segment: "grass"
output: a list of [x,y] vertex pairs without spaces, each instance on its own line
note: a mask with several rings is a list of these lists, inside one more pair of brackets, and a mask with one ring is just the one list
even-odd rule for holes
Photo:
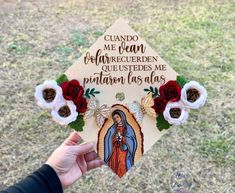
[[26,45],[18,43],[12,43],[8,45],[8,50],[9,52],[13,52],[13,53],[21,55],[25,54],[31,50],[31,47],[28,45]]
[[228,134],[230,133],[223,133],[221,134],[214,137],[216,138],[208,139],[203,139],[197,146],[198,150],[205,158],[209,159],[214,162],[219,166],[221,165],[230,166],[235,166],[235,152],[233,147],[235,144],[235,137],[234,133]]
[[87,46],[87,41],[85,36],[81,32],[77,30],[73,30],[71,33],[72,37],[71,42],[72,45],[76,47],[83,47]]
[[177,170],[189,171],[193,177],[193,187],[191,192],[196,193],[206,192],[211,193],[235,191],[234,177],[235,153],[235,104],[234,100],[235,92],[235,48],[234,17],[235,3],[231,0],[201,1],[197,0],[183,1],[157,1],[153,0],[135,1],[104,1],[100,0],[95,2],[79,0],[75,1],[67,1],[52,2],[37,1],[29,3],[23,1],[14,8],[9,5],[15,2],[2,4],[0,8],[0,70],[1,74],[0,107],[0,190],[12,184],[43,164],[50,154],[71,132],[70,128],[57,126],[51,119],[48,111],[42,111],[36,105],[34,99],[34,86],[48,79],[54,79],[64,72],[71,64],[77,60],[116,19],[123,17],[157,52],[164,59],[179,73],[189,80],[197,80],[208,89],[208,102],[204,108],[190,112],[189,122],[179,127],[172,127],[134,167],[125,177],[120,180],[106,167],[89,172],[84,176],[72,187],[65,191],[66,193],[79,192],[170,192],[169,180],[173,172]]

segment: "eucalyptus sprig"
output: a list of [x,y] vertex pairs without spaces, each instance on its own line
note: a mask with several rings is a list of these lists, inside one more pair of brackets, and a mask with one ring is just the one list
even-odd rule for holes
[[159,95],[158,93],[158,89],[159,88],[155,87],[150,86],[149,88],[145,88],[144,91],[150,93],[148,92],[152,92],[153,95],[153,99],[154,98]]
[[91,96],[95,97],[95,95],[100,93],[100,91],[96,91],[95,88],[89,89],[91,88],[87,88],[85,92],[85,96],[89,99],[91,98]]

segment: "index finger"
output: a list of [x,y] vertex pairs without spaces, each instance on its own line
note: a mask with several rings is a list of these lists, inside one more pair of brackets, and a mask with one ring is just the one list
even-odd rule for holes
[[94,148],[94,143],[90,142],[87,142],[83,143],[79,145],[71,146],[73,152],[77,155],[82,155],[87,153],[93,150]]
[[75,145],[79,142],[81,138],[79,134],[77,134],[79,133],[75,131],[73,132],[72,132],[68,138],[63,142],[63,145],[67,145],[70,146]]

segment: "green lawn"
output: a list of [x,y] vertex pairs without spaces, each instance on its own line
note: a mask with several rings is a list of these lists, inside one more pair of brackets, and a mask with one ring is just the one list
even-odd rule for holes
[[22,178],[43,164],[51,153],[71,132],[70,128],[61,127],[53,122],[48,112],[40,110],[36,105],[34,99],[34,86],[48,79],[54,79],[61,74],[86,51],[105,30],[120,16],[129,21],[130,26],[140,34],[157,52],[165,60],[179,73],[183,75],[189,80],[197,80],[208,89],[208,102],[203,108],[191,112],[189,120],[186,124],[178,127],[171,127],[168,133],[157,142],[153,147],[133,168],[127,175],[120,180],[105,166],[89,172],[72,187],[65,191],[69,193],[80,192],[146,192],[170,193],[169,181],[172,173],[176,170],[184,170],[189,172],[193,178],[192,193],[230,193],[235,192],[235,91],[235,2],[231,0],[219,1],[187,1],[169,0],[165,1],[147,0],[127,1],[123,0],[117,1],[112,0],[102,1],[54,1],[50,3],[42,1],[25,1],[17,2],[0,0],[0,70],[1,74],[0,107],[0,190]]

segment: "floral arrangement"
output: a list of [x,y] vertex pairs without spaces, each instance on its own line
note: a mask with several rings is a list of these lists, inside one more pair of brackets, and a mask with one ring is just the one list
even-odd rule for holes
[[[101,93],[93,88],[92,89],[88,88],[86,90],[80,85],[79,81],[74,79],[69,81],[66,75],[62,74],[57,80],[46,80],[43,84],[37,85],[35,93],[36,103],[42,108],[50,109],[53,120],[62,125],[68,125],[72,128],[78,131],[83,131],[84,119],[90,118],[91,116],[95,116],[98,127],[101,127],[105,120],[111,113],[112,109],[106,105],[99,106],[98,102],[95,98],[95,95]],[[196,81],[187,81],[183,76],[177,76],[177,80],[170,80],[158,88],[150,86],[150,87],[143,90],[149,93],[147,96],[142,98],[140,103],[136,101],[126,104],[139,123],[142,122],[144,113],[156,118],[156,125],[159,130],[167,129],[172,125],[179,125],[187,121],[189,115],[190,109],[197,109],[205,104],[207,97],[207,90]]]
[[35,92],[36,103],[42,108],[50,109],[53,120],[62,125],[68,125],[72,128],[78,131],[82,131],[84,124],[84,115],[87,109],[88,103],[86,98],[94,97],[95,95],[101,93],[93,88],[92,89],[88,88],[84,93],[84,89],[77,80],[74,79],[69,81],[66,75],[62,74],[57,80],[48,80],[44,81],[44,83],[37,86]]
[[154,104],[152,107],[155,111],[158,116],[156,116],[156,125],[160,131],[164,129],[168,129],[172,125],[179,125],[187,121],[189,115],[190,109],[197,109],[204,105],[206,101],[207,97],[207,92],[205,88],[195,81],[187,81],[183,76],[177,76],[177,80],[171,80],[160,86],[159,89],[151,87],[148,89],[143,89],[147,92],[151,92],[153,96]]

